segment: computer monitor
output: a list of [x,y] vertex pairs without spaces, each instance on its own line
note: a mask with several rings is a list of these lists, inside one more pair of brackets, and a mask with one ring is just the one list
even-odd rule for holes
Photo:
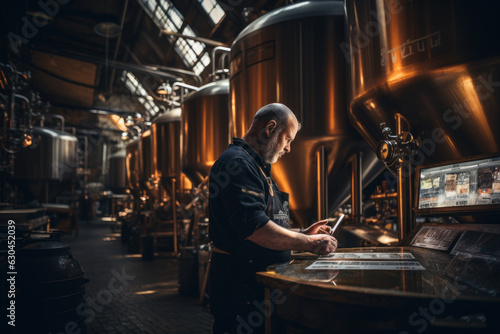
[[482,211],[487,212],[500,210],[500,153],[496,156],[469,158],[463,161],[429,166],[424,166],[417,168],[417,180],[418,184],[417,197],[417,204],[415,210],[416,214],[437,213],[443,213],[470,212]]

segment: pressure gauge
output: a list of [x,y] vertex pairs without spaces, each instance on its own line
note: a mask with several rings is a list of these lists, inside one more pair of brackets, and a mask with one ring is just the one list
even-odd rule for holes
[[392,141],[387,140],[383,140],[378,143],[376,152],[378,159],[383,161],[386,162],[390,162],[394,160],[395,154],[395,143]]

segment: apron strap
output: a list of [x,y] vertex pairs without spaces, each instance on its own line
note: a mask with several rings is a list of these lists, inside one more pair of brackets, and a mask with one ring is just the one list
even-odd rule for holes
[[[269,192],[272,198],[273,196],[274,198],[274,194],[272,182],[270,177],[268,177],[260,166],[260,165],[257,164],[261,172],[265,178],[268,184],[269,188]],[[255,162],[255,159],[243,148],[242,148],[246,154],[247,153]]]

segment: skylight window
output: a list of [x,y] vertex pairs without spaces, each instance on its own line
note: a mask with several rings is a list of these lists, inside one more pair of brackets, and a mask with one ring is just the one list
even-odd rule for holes
[[225,13],[223,9],[219,6],[216,0],[198,0],[198,1],[214,23],[216,25],[220,22],[225,15]]
[[124,71],[123,73],[122,80],[127,88],[132,94],[136,95],[135,97],[143,106],[148,113],[152,116],[156,115],[159,111],[159,107],[152,101],[148,99],[149,95],[142,85],[134,75],[130,72]]
[[[186,24],[182,30],[180,30],[183,25],[184,17],[169,0],[141,0],[140,3],[144,9],[153,20],[160,30],[166,30],[183,34],[189,36],[197,36],[190,26]],[[179,37],[175,44],[175,50],[182,58],[186,66],[191,67],[196,74],[200,75],[210,62],[210,58],[207,52],[205,52],[205,44],[189,39]],[[215,0],[211,2],[215,2],[215,6],[207,4],[207,8],[210,8],[210,12],[219,13],[222,11],[222,15],[220,19],[225,15],[223,11],[217,4]],[[215,9],[217,5],[220,10]],[[171,36],[168,38],[172,39],[175,38]]]

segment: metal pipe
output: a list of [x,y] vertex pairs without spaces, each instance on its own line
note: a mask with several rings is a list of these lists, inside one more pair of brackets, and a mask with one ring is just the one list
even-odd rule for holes
[[71,127],[72,126],[68,127],[65,127],[65,131],[68,131],[66,132],[73,134],[71,135],[76,136],[76,127]]
[[177,255],[178,251],[177,236],[177,212],[176,193],[177,189],[176,188],[176,179],[172,177],[171,183],[172,181],[172,210],[173,220],[174,248],[175,255]]
[[180,69],[169,67],[158,65],[159,66],[154,66],[155,68],[169,72],[177,73],[183,75],[187,75],[193,77],[198,81],[199,85],[201,85],[203,84],[203,80],[200,75],[199,75],[194,72]]
[[352,211],[352,215],[354,223],[361,223],[362,211],[362,186],[363,188],[362,179],[362,153],[360,152],[352,156],[351,161],[351,191]]
[[373,200],[381,200],[394,199],[398,197],[398,194],[395,192],[393,193],[376,194],[370,195],[370,199]]
[[212,78],[215,78],[215,74],[216,66],[215,67],[216,59],[216,53],[218,52],[227,53],[228,53],[232,50],[228,47],[218,46],[219,47],[215,47],[212,51]]
[[[128,4],[129,0],[126,0],[125,2],[121,20],[120,29],[113,58],[113,60],[116,60],[118,54],[120,42],[121,42],[122,35],[124,24],[125,19],[128,7]],[[115,75],[116,69],[117,68],[113,68],[113,69],[110,82],[109,91],[111,91]]]
[[317,178],[317,216],[318,220],[326,219],[328,216],[328,194],[327,173],[327,169],[325,165],[326,161],[326,150],[324,146],[321,146],[316,152]]
[[[55,114],[45,113],[42,115],[45,119],[46,117],[58,119],[61,121],[61,131],[64,131],[65,129],[65,118],[61,115]],[[43,126],[42,124],[41,126]]]
[[31,102],[28,98],[23,95],[18,94],[14,94],[14,96],[25,101],[29,104],[31,104]]
[[190,85],[182,83],[183,82],[176,82],[171,86],[174,87],[181,87],[196,91],[197,91],[201,88],[194,86]]
[[225,69],[226,63],[228,67],[229,66],[228,57],[229,57],[229,53],[223,53],[219,59],[219,68],[221,69]]
[[183,88],[189,89],[194,91],[198,91],[200,88],[182,83],[183,82],[175,82],[172,86],[172,88],[177,87],[181,87],[181,88],[180,100],[181,106],[184,100],[184,91],[181,89]]
[[[398,215],[397,219],[398,233],[398,237],[400,241],[407,235],[410,229],[410,225],[412,224],[412,212],[411,208],[412,198],[412,174],[410,162],[408,159],[399,158],[399,164],[400,166],[397,171],[397,183],[398,205]],[[408,124],[405,118],[401,114],[397,113],[395,116],[396,122],[396,131],[397,135],[401,134],[403,131],[407,131]]]
[[[15,90],[15,85],[13,85],[12,90],[10,104],[10,112],[9,127],[11,130],[14,126],[15,107],[15,97],[17,94],[15,93],[16,89]],[[7,131],[5,131],[4,135],[8,134],[7,133]]]
[[175,32],[167,30],[161,30],[160,33],[161,34],[169,35],[179,37],[185,39],[195,40],[195,41],[203,43],[207,45],[214,46],[228,47],[228,45],[224,44],[224,43],[205,38],[197,36],[190,36]]
[[[104,140],[102,142],[102,162],[101,171],[99,179],[102,183],[105,183],[105,177],[107,173],[108,167],[108,144],[107,140]],[[104,139],[108,138],[106,137],[104,137]]]
[[[192,71],[189,71],[181,69],[164,66],[158,65],[153,67],[157,69],[179,74],[182,75],[186,75],[192,77],[194,77],[198,82],[200,86],[203,84],[203,80],[200,75],[199,75]],[[123,45],[123,46],[129,55],[139,64],[143,66],[138,57],[124,44]],[[177,82],[177,79],[172,80]]]
[[[30,111],[30,116],[32,111],[31,106],[31,101],[26,96],[18,94],[15,93],[13,87],[13,100],[11,106],[12,107],[11,112],[11,120],[10,125],[11,129],[13,128],[15,124],[14,120],[15,114],[15,98],[21,99],[22,100],[26,102],[28,107]],[[19,128],[22,127],[22,124],[17,124],[18,129]],[[28,123],[28,127],[31,122],[30,120]],[[21,117],[20,123],[22,122],[22,118]]]

